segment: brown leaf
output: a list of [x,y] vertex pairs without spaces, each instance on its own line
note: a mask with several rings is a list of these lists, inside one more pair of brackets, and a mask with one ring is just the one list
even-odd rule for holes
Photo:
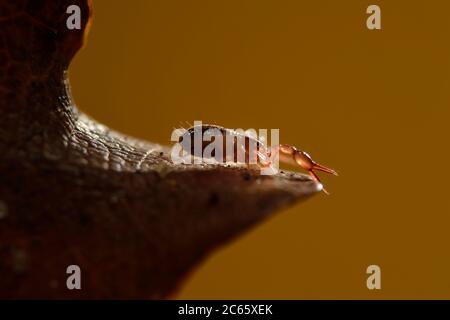
[[[87,0],[0,0],[0,281],[0,298],[161,298],[171,294],[187,272],[213,249],[231,239],[279,209],[318,192],[318,186],[307,176],[289,173],[272,176],[262,176],[252,168],[205,165],[175,165],[171,163],[166,147],[134,139],[110,130],[79,112],[71,100],[66,73],[70,61],[83,44],[91,9]],[[66,286],[66,267],[78,264],[82,271],[82,290],[68,290]],[[79,5],[83,13],[82,30],[66,29],[67,7],[73,4]]]

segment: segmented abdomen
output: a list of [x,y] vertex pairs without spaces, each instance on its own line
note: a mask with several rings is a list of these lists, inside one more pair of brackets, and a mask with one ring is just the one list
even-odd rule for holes
[[[257,163],[259,159],[260,149],[265,146],[257,139],[248,135],[244,132],[240,132],[215,125],[202,124],[204,125],[194,126],[190,128],[181,136],[179,141],[185,151],[197,157],[206,158],[214,158],[219,162],[252,163]],[[196,139],[198,146],[196,151],[195,145]],[[216,142],[216,139],[221,139]]]

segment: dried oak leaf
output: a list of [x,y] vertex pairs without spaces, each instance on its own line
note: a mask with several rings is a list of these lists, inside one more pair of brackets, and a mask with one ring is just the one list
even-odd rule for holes
[[[80,113],[72,101],[66,71],[73,56],[82,47],[91,12],[89,0],[0,0],[0,298],[163,298],[173,293],[183,276],[209,252],[262,220],[278,209],[318,192],[318,186],[306,176],[292,173],[265,177],[250,168],[201,165],[173,165],[168,155],[168,149],[159,145],[137,140],[115,132]],[[76,4],[82,9],[82,30],[67,30],[67,6]],[[68,265],[80,265],[82,278],[82,290],[68,290],[66,286]]]

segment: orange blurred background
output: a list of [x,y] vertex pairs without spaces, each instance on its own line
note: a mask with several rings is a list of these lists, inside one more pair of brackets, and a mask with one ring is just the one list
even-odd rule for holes
[[[176,298],[296,299],[313,298],[450,298],[450,233],[450,211],[448,189],[450,94],[450,2],[433,0],[416,5],[409,1],[359,1],[177,0],[95,0],[94,5],[94,20],[87,47],[78,54],[69,72],[75,99],[80,108],[98,120],[122,132],[168,145],[172,128],[197,120],[233,128],[280,128],[280,142],[294,145],[310,153],[316,160],[337,170],[340,177],[323,177],[331,196],[320,194],[279,214],[209,257],[189,278]],[[381,6],[382,30],[369,31],[366,27],[366,9],[371,3]],[[372,264],[381,266],[381,290],[369,291],[366,286],[366,267]]]

